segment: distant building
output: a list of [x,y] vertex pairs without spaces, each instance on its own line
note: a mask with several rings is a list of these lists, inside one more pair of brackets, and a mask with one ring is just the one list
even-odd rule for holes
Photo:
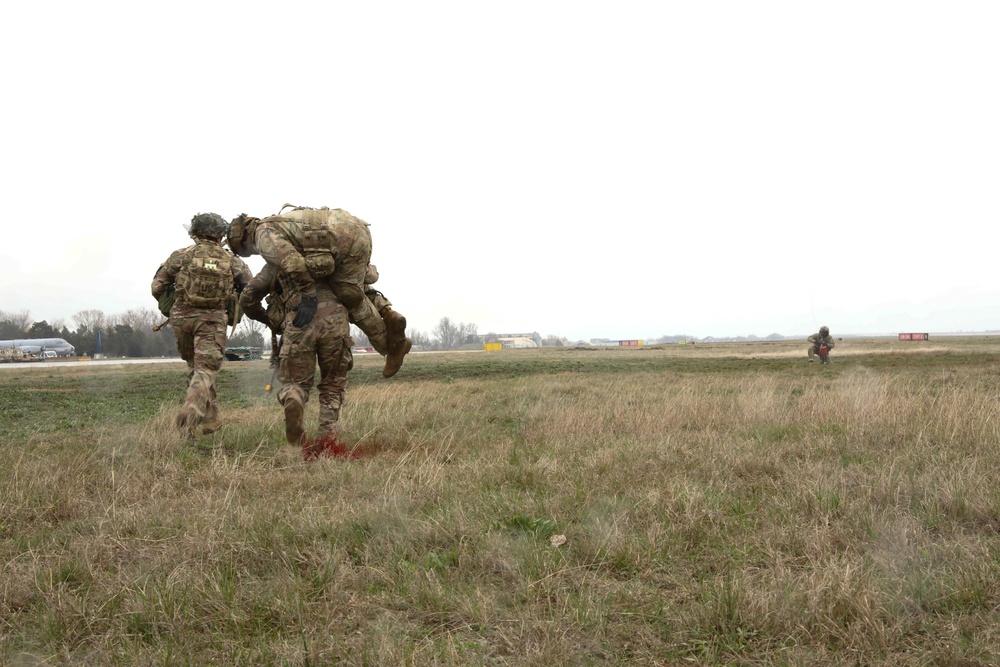
[[524,336],[499,336],[497,339],[504,349],[517,348],[534,348],[541,347],[532,338]]
[[597,339],[592,339],[591,344],[595,346],[611,346],[638,347],[644,345],[644,340],[635,339],[617,340],[602,338]]
[[482,343],[502,343],[503,348],[533,348],[542,346],[542,337],[536,332],[531,333],[509,333],[495,334],[491,333],[478,336]]

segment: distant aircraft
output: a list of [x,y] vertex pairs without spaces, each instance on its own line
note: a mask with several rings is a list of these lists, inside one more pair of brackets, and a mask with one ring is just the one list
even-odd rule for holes
[[7,348],[19,348],[33,354],[40,354],[41,350],[49,351],[53,351],[59,356],[63,357],[76,356],[75,347],[61,338],[41,338],[39,339],[27,339],[5,340],[0,341],[0,347]]

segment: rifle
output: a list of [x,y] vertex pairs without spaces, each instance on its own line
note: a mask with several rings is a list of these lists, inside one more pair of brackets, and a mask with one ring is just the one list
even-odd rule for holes
[[283,342],[283,335],[279,338],[276,332],[272,331],[272,343],[271,364],[273,368],[271,379],[265,387],[265,393],[271,393],[275,381],[279,366],[278,356],[280,355],[281,346]]
[[240,319],[240,304],[238,296],[235,300],[234,305],[233,322],[229,337],[232,338],[235,334],[236,329]]

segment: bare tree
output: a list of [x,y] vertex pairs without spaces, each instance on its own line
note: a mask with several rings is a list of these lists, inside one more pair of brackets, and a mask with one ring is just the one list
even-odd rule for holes
[[448,317],[443,317],[433,331],[433,333],[436,338],[440,348],[446,350],[451,349],[455,346],[459,333],[457,328]]
[[140,308],[136,309],[131,309],[116,318],[121,321],[119,323],[131,326],[134,331],[150,331],[154,325],[158,324],[163,318],[159,312],[150,308]]
[[28,331],[33,321],[28,310],[23,310],[17,313],[0,311],[0,321],[6,322],[20,332],[24,333]]
[[265,348],[265,340],[264,331],[266,328],[264,324],[255,320],[248,318],[243,318],[236,329],[236,334],[227,342],[231,346],[251,346]]
[[441,348],[446,350],[456,348],[468,342],[470,337],[475,337],[477,330],[477,325],[470,323],[461,323],[455,324],[447,317],[443,317],[433,331]]
[[418,330],[412,329],[409,334],[409,337],[413,346],[418,347],[427,348],[431,346],[432,342],[428,334]]
[[460,323],[459,325],[460,345],[476,342],[476,338],[478,329],[477,325],[473,323]]
[[73,318],[79,327],[86,327],[88,331],[92,332],[98,329],[107,327],[108,319],[104,312],[100,310],[83,310],[74,315]]

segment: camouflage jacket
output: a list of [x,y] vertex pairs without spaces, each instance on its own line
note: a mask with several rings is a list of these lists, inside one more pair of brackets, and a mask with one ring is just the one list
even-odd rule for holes
[[[281,333],[286,310],[286,297],[291,289],[287,279],[283,283],[280,279],[278,267],[268,262],[257,275],[252,278],[240,295],[240,306],[248,316],[267,325],[275,333]],[[267,309],[263,308],[262,301],[267,297]]]
[[835,345],[833,337],[829,335],[825,336],[821,336],[818,332],[809,336],[807,340],[815,347],[817,348],[822,345],[826,345],[828,349],[833,349]]
[[276,266],[292,287],[303,296],[316,296],[315,287],[317,280],[315,260],[320,260],[316,238],[311,241],[306,237],[306,231],[309,227],[322,228],[329,233],[324,245],[329,264],[322,269],[332,274],[337,259],[351,251],[357,236],[352,230],[341,226],[369,225],[341,209],[324,209],[297,209],[263,219],[257,225],[253,243],[261,255],[268,263]]
[[[155,273],[151,286],[151,294],[157,300],[169,286],[175,284],[178,275],[186,263],[187,255],[199,244],[209,243],[218,244],[218,242],[200,238],[195,240],[195,245],[174,251]],[[251,281],[252,275],[248,267],[240,257],[233,255],[231,259],[231,269],[236,290],[240,291]],[[171,317],[182,317],[202,314],[206,312],[216,312],[210,309],[198,308],[183,302],[183,296],[179,295],[171,309]],[[219,311],[224,313],[225,309]]]
[[[240,296],[240,305],[248,316],[264,323],[277,335],[284,332],[287,317],[294,314],[294,309],[300,302],[304,294],[293,285],[287,276],[272,264],[266,264],[262,270],[252,278]],[[318,308],[315,318],[321,318],[333,315],[346,317],[346,311],[328,283],[313,284],[314,293],[317,297]],[[262,305],[262,301],[266,296],[267,302],[266,311]]]

